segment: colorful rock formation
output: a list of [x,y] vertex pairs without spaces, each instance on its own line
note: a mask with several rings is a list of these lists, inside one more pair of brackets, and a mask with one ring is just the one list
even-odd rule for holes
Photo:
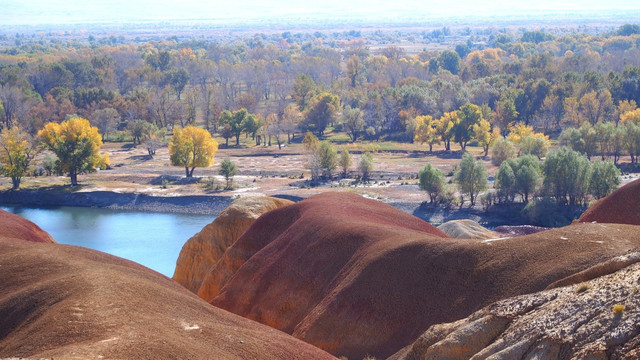
[[392,356],[392,360],[436,359],[546,359],[640,359],[640,303],[637,280],[640,276],[640,253],[631,253],[614,260],[621,266],[614,272],[583,283],[507,299],[495,303],[461,320],[452,323],[433,325],[412,344]]
[[423,221],[382,203],[346,193],[325,193],[270,212],[259,219],[225,252],[211,275],[214,285],[212,304],[284,331],[336,355],[356,359],[369,355],[383,358],[412,342],[431,325],[458,320],[497,300],[543,290],[548,286],[640,246],[635,227],[624,225],[579,224],[520,237],[491,241],[445,238],[445,234]]
[[173,279],[194,293],[198,293],[204,279],[211,271],[211,269],[230,245],[234,243],[257,218],[264,213],[283,206],[294,203],[288,200],[270,197],[244,197],[236,200],[217,217],[213,222],[209,224],[185,243],[178,258]]

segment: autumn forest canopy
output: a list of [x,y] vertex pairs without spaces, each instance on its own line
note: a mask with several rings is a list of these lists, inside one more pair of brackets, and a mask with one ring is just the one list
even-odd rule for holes
[[[106,35],[78,30],[0,34],[0,130],[18,127],[35,138],[49,123],[60,124],[72,118],[86,119],[99,133],[100,141],[130,141],[147,146],[150,156],[184,128],[194,125],[223,140],[226,147],[240,146],[240,136],[270,143],[300,142],[307,132],[322,140],[327,131],[344,133],[349,141],[387,141],[423,143],[430,152],[434,145],[443,145],[446,151],[466,150],[467,145],[481,146],[486,157],[492,148],[496,166],[511,157],[508,146],[516,146],[518,155],[530,154],[542,159],[553,141],[591,157],[596,156],[616,162],[626,155],[636,164],[640,155],[640,25],[634,24],[592,26],[504,27],[461,26],[396,30],[391,29],[328,31],[265,31],[215,39],[180,34],[143,37],[120,33]],[[175,161],[188,169],[197,162]]]

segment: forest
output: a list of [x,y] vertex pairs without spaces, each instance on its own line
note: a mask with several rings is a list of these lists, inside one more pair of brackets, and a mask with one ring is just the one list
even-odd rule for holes
[[640,25],[628,24],[606,31],[583,31],[579,28],[445,28],[402,34],[382,31],[306,32],[258,33],[225,41],[178,38],[174,36],[154,40],[126,39],[122,36],[82,37],[53,33],[34,35],[0,35],[0,130],[17,126],[34,136],[50,122],[60,123],[72,117],[83,117],[99,130],[103,141],[131,141],[146,145],[151,156],[157,147],[166,145],[175,129],[196,125],[223,139],[226,147],[240,146],[240,136],[255,138],[255,145],[301,141],[307,131],[322,139],[327,131],[345,133],[349,142],[368,141],[418,142],[430,150],[442,144],[445,151],[460,151],[460,158],[469,143],[483,148],[485,157],[490,153],[496,166],[513,156],[530,154],[542,159],[550,146],[565,145],[591,159],[596,156],[619,165],[620,158],[629,159],[628,169],[637,165],[640,152]]

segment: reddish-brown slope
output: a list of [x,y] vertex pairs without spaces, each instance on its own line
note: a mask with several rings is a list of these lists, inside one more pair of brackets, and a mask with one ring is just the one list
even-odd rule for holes
[[145,359],[333,359],[329,354],[279,331],[213,307],[171,280],[137,264],[93,250],[63,245],[34,243],[3,237],[0,231],[0,357],[65,358],[83,359],[96,358]]
[[35,224],[21,217],[0,209],[0,235],[7,238],[14,238],[32,242],[57,243],[50,235]]
[[479,240],[449,239],[430,225],[384,204],[354,195],[329,193],[315,196],[294,205],[272,211],[259,218],[219,261],[213,275],[220,289],[212,304],[282,330],[332,353],[358,359],[368,354],[384,358],[412,341],[430,325],[459,319],[494,301],[511,296],[542,290],[550,284],[640,245],[636,227],[623,225],[581,224],[517,238],[485,242]]
[[[261,196],[259,197],[246,197],[235,200],[211,223],[206,226],[198,233],[189,239],[182,248],[176,263],[176,267],[173,278],[177,282],[193,292],[198,293],[204,279],[229,246],[235,242],[260,215],[276,208],[292,204],[290,200]],[[202,290],[206,297],[206,291]]]
[[583,222],[591,222],[629,224],[640,225],[640,178],[621,187],[606,197],[601,199],[584,212],[579,220]]

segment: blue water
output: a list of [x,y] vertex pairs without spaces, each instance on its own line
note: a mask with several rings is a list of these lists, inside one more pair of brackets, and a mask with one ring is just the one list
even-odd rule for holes
[[170,277],[173,275],[177,258],[184,243],[216,217],[211,215],[202,215],[116,211],[104,209],[72,207],[35,208],[3,205],[0,209],[14,213],[35,223],[50,234],[56,241],[62,244],[75,245],[97,250],[134,261]]

